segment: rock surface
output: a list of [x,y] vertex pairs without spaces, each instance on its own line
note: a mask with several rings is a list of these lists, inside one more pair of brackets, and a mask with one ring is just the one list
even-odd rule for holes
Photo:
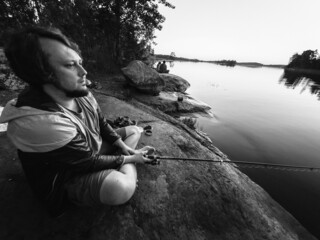
[[129,83],[136,88],[141,91],[148,94],[152,95],[156,95],[160,93],[163,89],[165,85],[164,80],[160,77],[159,73],[142,62],[137,60],[133,60],[135,61],[130,62],[128,66],[124,68],[121,69],[124,75],[129,79]]
[[[176,92],[160,92],[159,96],[149,96],[142,94],[137,94],[139,93],[134,94],[134,98],[138,99],[141,102],[158,109],[168,114],[173,115],[177,114],[180,115],[186,113],[190,114],[195,113],[212,117],[213,115],[211,111],[211,107],[205,103],[200,101],[196,100],[187,94],[180,93]],[[179,96],[183,101],[178,101]]]
[[[138,165],[138,173],[139,185],[133,197],[127,204],[116,207],[86,208],[73,208],[58,219],[52,219],[48,217],[32,194],[27,183],[13,147],[9,142],[4,132],[0,134],[0,188],[2,195],[0,199],[0,239],[49,239],[97,240],[102,239],[118,240],[155,239],[173,240],[178,239],[202,240],[206,239],[229,240],[258,240],[262,239],[311,240],[315,239],[288,213],[278,204],[262,189],[232,165],[224,163],[217,164],[202,162],[162,161],[159,166]],[[143,135],[138,147],[146,145],[156,146],[158,155],[169,156],[221,159],[227,160],[223,154],[211,147],[205,147],[205,141],[174,119],[133,99],[127,103],[116,98],[95,93],[103,112],[107,113],[111,120],[124,115],[138,121],[141,126],[148,124],[153,126],[153,136]]]
[[164,80],[165,84],[163,91],[179,92],[183,93],[190,87],[190,83],[186,80],[176,75],[172,74],[165,73],[161,73],[160,75],[163,80]]

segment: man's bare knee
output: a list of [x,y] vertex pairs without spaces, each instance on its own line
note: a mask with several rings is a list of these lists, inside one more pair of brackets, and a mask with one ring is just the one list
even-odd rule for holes
[[127,136],[136,135],[140,137],[142,131],[141,127],[135,126],[136,125],[133,125],[126,127],[126,130]]
[[118,205],[123,204],[129,200],[130,200],[134,193],[135,192],[136,184],[135,180],[119,172],[113,171],[115,172],[112,172],[117,174],[112,174],[112,173],[107,177],[105,179],[101,187],[100,192],[100,199],[103,204],[112,205]]
[[134,149],[137,145],[141,136],[142,128],[137,126],[130,126],[126,127],[126,138],[124,140],[125,144]]

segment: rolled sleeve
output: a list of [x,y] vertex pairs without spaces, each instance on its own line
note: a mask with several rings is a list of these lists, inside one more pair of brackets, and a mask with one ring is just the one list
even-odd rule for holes
[[99,121],[100,129],[100,133],[103,140],[111,144],[115,143],[121,136],[118,134],[116,132],[110,125],[107,120],[102,114],[100,109],[98,109]]

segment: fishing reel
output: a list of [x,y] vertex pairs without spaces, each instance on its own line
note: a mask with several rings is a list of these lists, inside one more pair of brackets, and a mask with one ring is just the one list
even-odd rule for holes
[[155,155],[144,155],[144,157],[146,157],[151,160],[153,161],[147,162],[146,163],[146,164],[153,165],[160,165],[159,156]]

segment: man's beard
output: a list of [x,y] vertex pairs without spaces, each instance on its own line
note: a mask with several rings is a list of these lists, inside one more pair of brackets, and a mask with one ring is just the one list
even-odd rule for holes
[[71,91],[63,89],[60,89],[64,91],[67,97],[75,98],[87,96],[89,92],[89,90],[88,89],[76,90]]
[[84,89],[72,90],[65,89],[58,81],[54,81],[51,83],[53,83],[55,87],[64,92],[67,97],[74,98],[82,97],[87,96],[89,92],[88,88]]

